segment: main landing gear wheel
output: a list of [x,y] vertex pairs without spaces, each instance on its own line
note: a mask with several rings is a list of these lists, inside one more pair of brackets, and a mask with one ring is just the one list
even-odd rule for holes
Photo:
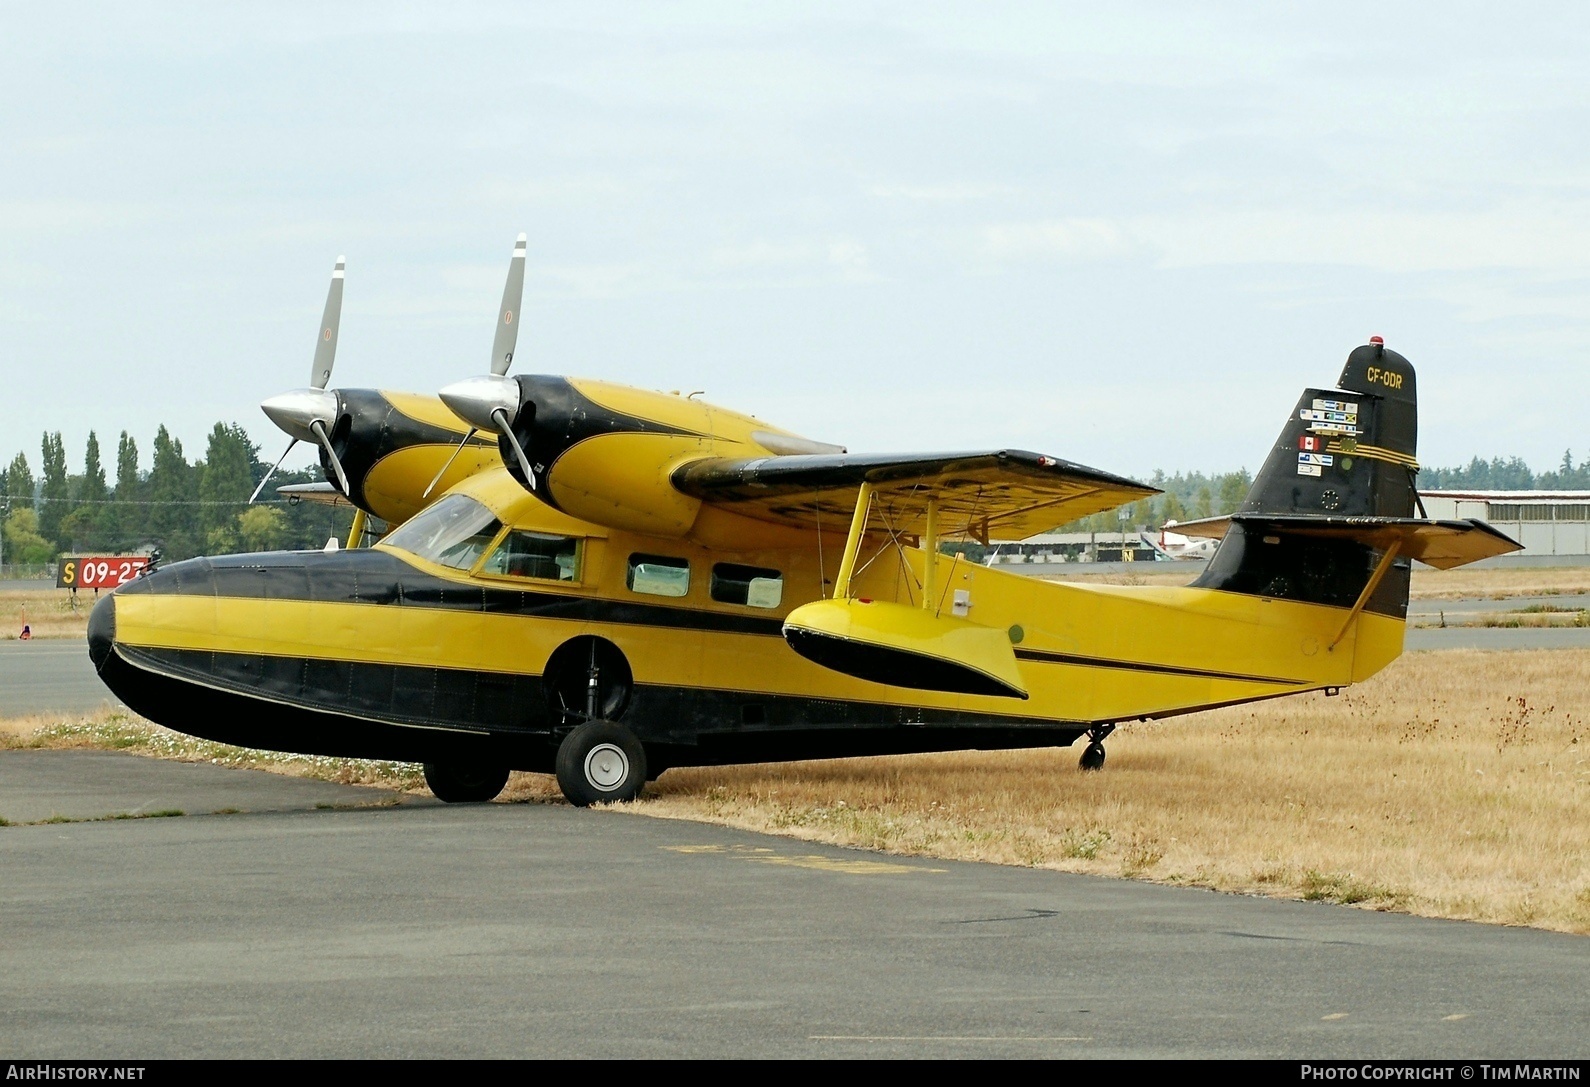
[[463,763],[424,763],[423,771],[427,786],[437,798],[447,803],[478,803],[490,801],[502,791],[509,777],[509,770],[505,767]]
[[561,742],[556,759],[556,774],[561,790],[570,803],[582,807],[597,803],[633,800],[638,797],[647,779],[647,761],[644,747],[628,728],[614,721],[596,720],[579,725]]
[[1079,761],[1079,769],[1086,771],[1094,771],[1102,769],[1106,760],[1106,753],[1103,743],[1104,739],[1114,731],[1115,725],[1109,724],[1090,728],[1086,734],[1090,741]]

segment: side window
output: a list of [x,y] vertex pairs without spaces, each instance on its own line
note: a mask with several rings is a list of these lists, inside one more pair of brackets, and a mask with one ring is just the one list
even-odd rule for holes
[[512,577],[534,578],[559,581],[578,580],[580,545],[579,539],[512,529],[482,565],[481,573]]
[[777,570],[723,563],[713,565],[710,592],[713,601],[770,609],[778,607],[782,598],[782,573]]
[[629,559],[626,583],[628,588],[635,592],[668,597],[684,597],[689,591],[690,572],[688,561],[683,559],[645,554],[632,554]]

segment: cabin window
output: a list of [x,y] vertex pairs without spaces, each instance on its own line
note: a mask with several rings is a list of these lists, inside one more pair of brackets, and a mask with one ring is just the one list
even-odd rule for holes
[[511,577],[535,578],[559,581],[575,581],[578,577],[580,543],[579,539],[511,529],[481,567],[480,573]]
[[441,499],[387,535],[382,542],[438,564],[466,570],[474,566],[501,530],[500,523],[491,511],[475,500],[462,495],[451,495]]
[[710,589],[711,598],[716,601],[746,606],[771,609],[779,607],[782,597],[782,573],[777,570],[725,563],[713,565]]
[[685,597],[689,590],[690,573],[688,560],[671,557],[632,553],[629,560],[626,584],[633,592],[669,597]]

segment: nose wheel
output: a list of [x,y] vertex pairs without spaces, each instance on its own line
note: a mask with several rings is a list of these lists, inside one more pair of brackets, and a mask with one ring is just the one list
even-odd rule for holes
[[1112,723],[1093,727],[1085,734],[1090,740],[1079,761],[1079,768],[1085,771],[1095,771],[1103,768],[1106,758],[1106,753],[1103,743],[1104,739],[1113,732],[1116,726]]

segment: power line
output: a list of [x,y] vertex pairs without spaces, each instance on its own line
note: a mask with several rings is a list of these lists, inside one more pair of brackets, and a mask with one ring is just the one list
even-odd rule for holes
[[[14,501],[25,504],[34,504],[47,502],[73,504],[81,506],[91,505],[150,506],[246,506],[250,504],[246,499],[230,500],[142,500],[120,499],[72,499],[68,498],[8,496],[0,495],[0,501]],[[292,505],[291,499],[256,500],[252,505]]]

